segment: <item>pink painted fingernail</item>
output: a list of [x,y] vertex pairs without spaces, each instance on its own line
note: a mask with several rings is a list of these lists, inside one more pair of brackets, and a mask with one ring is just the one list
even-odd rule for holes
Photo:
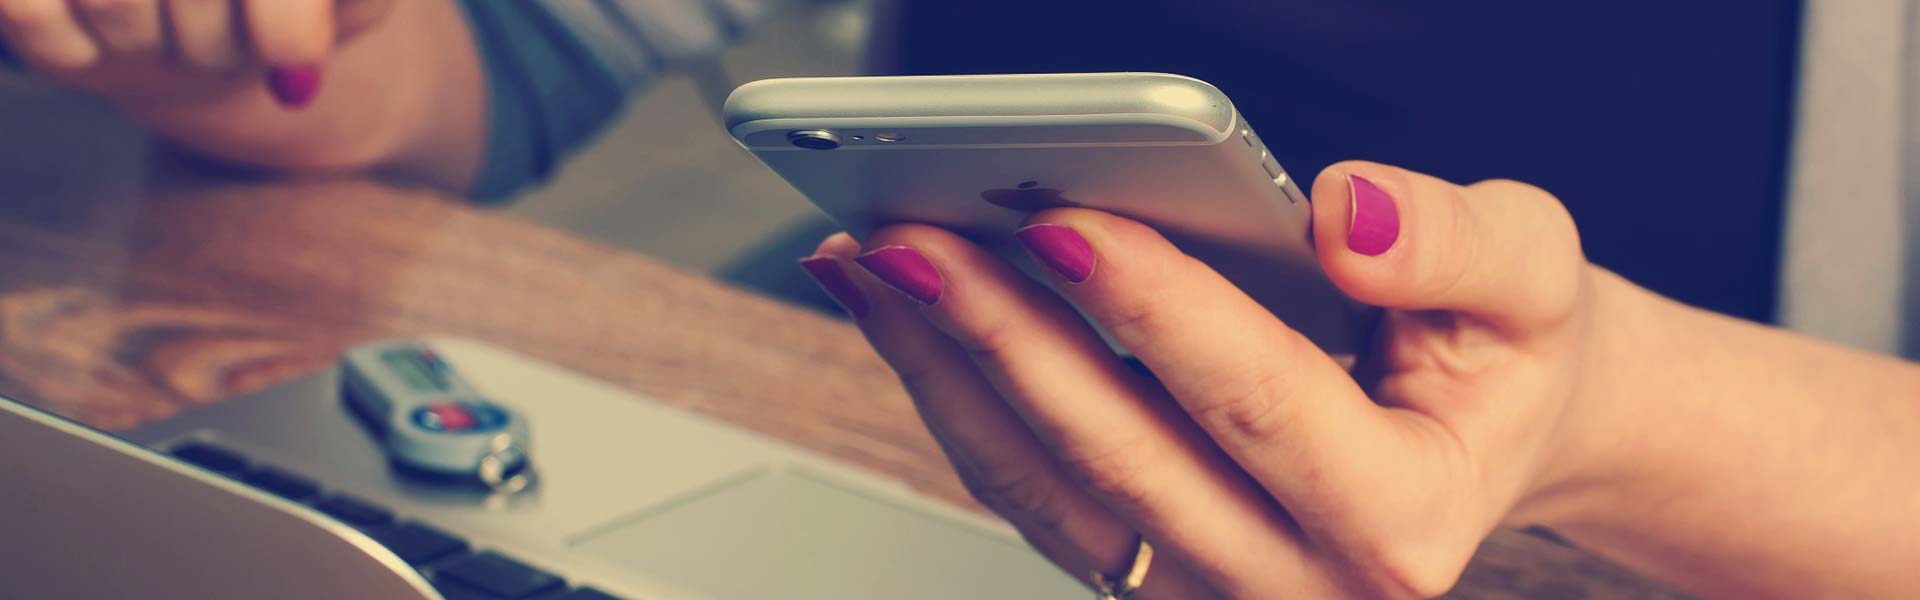
[[851,316],[857,319],[866,317],[870,309],[866,296],[849,276],[838,261],[830,257],[812,257],[798,261],[804,271]]
[[1363,255],[1376,256],[1387,252],[1396,242],[1400,226],[1395,200],[1383,190],[1371,182],[1357,175],[1349,174],[1348,181],[1351,193],[1348,247],[1353,251]]
[[943,281],[940,274],[933,264],[920,253],[909,247],[896,245],[880,248],[854,258],[857,263],[885,283],[922,304],[933,305],[940,299],[943,289]]
[[1015,232],[1016,239],[1041,262],[1072,283],[1083,283],[1091,276],[1096,262],[1095,256],[1088,242],[1070,226],[1043,223],[1029,226]]
[[270,90],[277,101],[284,106],[296,109],[304,108],[312,103],[320,90],[322,69],[318,63],[293,67],[277,67],[269,70],[268,83]]

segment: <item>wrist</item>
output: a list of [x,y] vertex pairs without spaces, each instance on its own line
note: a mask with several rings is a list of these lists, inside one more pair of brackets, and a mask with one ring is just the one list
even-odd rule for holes
[[1706,314],[1660,297],[1604,269],[1589,265],[1585,279],[1587,309],[1569,334],[1581,339],[1576,356],[1568,361],[1574,372],[1566,405],[1553,427],[1552,439],[1533,486],[1516,503],[1505,522],[1518,526],[1539,526],[1561,530],[1622,515],[1623,501],[1654,496],[1666,472],[1679,466],[1672,458],[1687,455],[1682,447],[1694,438],[1675,426],[1672,410],[1683,382],[1698,375],[1700,355],[1692,338],[1713,327]]
[[1920,490],[1911,485],[1913,433],[1920,430],[1920,370],[1908,363],[1826,344],[1672,302],[1596,269],[1594,302],[1585,351],[1541,481],[1510,516],[1509,523],[1547,526],[1579,546],[1702,595],[1740,597],[1884,596],[1920,583],[1909,567],[1916,551],[1906,535],[1920,524],[1910,507],[1920,500]]

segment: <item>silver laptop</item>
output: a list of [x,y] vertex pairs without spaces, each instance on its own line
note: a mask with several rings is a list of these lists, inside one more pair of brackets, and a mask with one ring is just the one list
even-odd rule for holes
[[536,483],[510,496],[412,477],[390,465],[375,439],[341,401],[336,373],[328,372],[190,412],[116,438],[9,400],[0,399],[0,598],[246,598],[649,599],[1068,598],[1084,596],[1087,588],[1053,569],[1001,524],[914,494],[903,485],[769,438],[685,413],[561,369],[474,342],[440,338],[432,347],[487,395],[520,411],[530,422]]

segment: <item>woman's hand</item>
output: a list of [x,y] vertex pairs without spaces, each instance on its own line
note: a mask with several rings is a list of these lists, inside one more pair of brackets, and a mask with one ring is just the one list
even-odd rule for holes
[[160,102],[214,97],[240,86],[259,86],[269,68],[274,68],[273,92],[289,105],[305,105],[317,90],[320,66],[329,56],[335,44],[365,31],[388,13],[395,0],[0,0],[0,39],[31,68],[61,83],[123,101]]
[[[1624,283],[1584,261],[1572,220],[1552,195],[1524,184],[1496,180],[1464,187],[1379,164],[1348,162],[1328,168],[1314,186],[1314,232],[1320,262],[1333,281],[1354,299],[1388,309],[1373,351],[1352,374],[1214,272],[1138,222],[1086,209],[1059,209],[1036,214],[1018,237],[1039,262],[1052,268],[1057,295],[981,248],[945,230],[919,225],[889,226],[861,245],[843,234],[828,239],[804,266],[841,302],[909,389],[925,421],[973,495],[1014,524],[1035,547],[1074,576],[1121,573],[1132,560],[1137,534],[1159,551],[1140,595],[1150,598],[1236,597],[1433,596],[1450,589],[1485,535],[1504,522],[1537,522],[1564,509],[1562,500],[1582,488],[1584,436],[1568,434],[1567,420],[1583,411],[1597,343],[1591,324]],[[1157,380],[1131,370],[1074,311],[1078,307],[1149,367]]]
[[27,65],[50,80],[101,96],[135,122],[176,145],[236,165],[300,173],[368,173],[455,190],[466,191],[480,172],[487,144],[487,87],[478,47],[457,0],[0,0],[0,41]]

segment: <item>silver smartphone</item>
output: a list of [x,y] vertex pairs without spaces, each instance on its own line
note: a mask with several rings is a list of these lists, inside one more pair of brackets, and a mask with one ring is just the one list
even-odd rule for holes
[[734,138],[858,239],[886,224],[913,222],[937,225],[965,235],[1034,271],[1010,235],[1032,211],[1069,206],[1097,209],[1136,219],[1163,233],[1186,252],[1208,264],[1330,353],[1351,355],[1364,344],[1373,312],[1343,296],[1320,271],[1311,243],[1308,199],[1222,92],[1204,81],[1177,75],[1150,73],[794,78],[757,81],[735,89],[724,106],[725,123]]

